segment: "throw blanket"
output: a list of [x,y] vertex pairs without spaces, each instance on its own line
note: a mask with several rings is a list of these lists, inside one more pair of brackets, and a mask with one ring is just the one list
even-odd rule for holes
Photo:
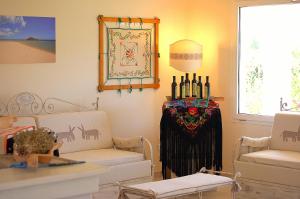
[[202,167],[206,167],[208,169],[214,169],[218,171],[222,170],[222,126],[220,108],[213,106],[209,106],[208,108],[200,107],[172,107],[163,109],[163,114],[160,125],[160,147],[160,156],[162,163],[162,173],[164,178],[166,178],[166,169],[167,167],[173,171],[178,177],[192,174],[198,172]]

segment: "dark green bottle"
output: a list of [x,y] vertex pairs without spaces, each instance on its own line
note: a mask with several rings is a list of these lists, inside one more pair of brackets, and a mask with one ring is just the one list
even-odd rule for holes
[[190,84],[189,75],[190,74],[186,73],[185,86],[185,95],[186,97],[190,97]]
[[181,76],[180,89],[180,99],[185,99],[186,95],[185,88],[184,76]]
[[206,81],[204,87],[204,98],[207,99],[210,97],[210,89],[209,76],[206,76]]
[[203,84],[202,86],[201,76],[198,76],[197,91],[197,98],[202,99],[203,99]]
[[196,73],[193,74],[192,87],[192,97],[197,97],[197,86]]
[[176,76],[173,76],[173,81],[171,85],[171,94],[172,100],[176,100],[177,96],[177,89]]

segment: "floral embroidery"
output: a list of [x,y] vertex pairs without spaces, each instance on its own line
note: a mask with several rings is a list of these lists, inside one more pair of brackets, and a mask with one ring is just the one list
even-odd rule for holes
[[151,30],[149,29],[142,30],[138,29],[130,29],[130,30],[118,28],[112,28],[108,30],[108,43],[109,47],[108,66],[108,79],[119,78],[143,78],[151,76]]
[[193,136],[195,136],[197,133],[196,129],[201,127],[205,125],[208,120],[209,117],[208,117],[211,112],[210,113],[209,108],[204,109],[202,108],[192,107],[186,108],[178,107],[176,108],[170,108],[168,109],[172,117],[176,118],[176,123],[180,126],[186,129],[189,134]]
[[196,115],[198,113],[198,109],[195,107],[189,107],[188,109],[188,113],[192,116]]

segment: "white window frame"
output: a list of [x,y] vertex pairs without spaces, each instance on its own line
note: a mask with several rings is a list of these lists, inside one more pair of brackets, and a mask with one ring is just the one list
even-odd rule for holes
[[[235,115],[234,119],[235,121],[244,122],[262,125],[272,125],[274,117],[275,116],[267,116],[263,115],[251,114],[239,113],[239,62],[240,40],[240,29],[239,25],[240,21],[239,22],[240,16],[240,8],[244,7],[255,6],[271,5],[286,4],[291,4],[300,3],[300,0],[237,0],[236,8],[237,10],[237,43],[236,47],[237,49],[236,53],[237,57],[236,68],[236,90],[235,94],[236,94],[235,100],[236,98],[235,109]],[[278,100],[278,106],[280,106],[280,102]]]

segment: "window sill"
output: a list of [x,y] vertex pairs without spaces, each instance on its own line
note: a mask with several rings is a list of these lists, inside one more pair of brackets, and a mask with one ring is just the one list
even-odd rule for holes
[[234,117],[234,122],[241,123],[252,124],[256,125],[271,126],[273,125],[274,116],[255,115],[250,114],[236,114]]

